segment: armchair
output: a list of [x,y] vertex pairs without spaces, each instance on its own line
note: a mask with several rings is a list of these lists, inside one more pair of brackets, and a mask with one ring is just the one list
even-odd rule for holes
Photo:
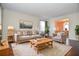
[[61,43],[66,43],[66,39],[68,37],[64,34],[66,33],[56,33],[54,34],[53,32],[53,40]]

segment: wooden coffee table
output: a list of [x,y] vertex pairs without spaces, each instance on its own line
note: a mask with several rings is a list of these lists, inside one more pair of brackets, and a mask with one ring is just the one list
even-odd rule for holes
[[40,38],[36,40],[30,40],[31,46],[31,47],[34,46],[34,47],[37,52],[37,53],[41,52],[39,51],[47,47],[53,47],[53,40],[48,38]]

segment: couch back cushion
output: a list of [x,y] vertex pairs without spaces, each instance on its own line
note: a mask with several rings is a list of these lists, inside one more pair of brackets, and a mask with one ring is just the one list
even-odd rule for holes
[[38,31],[28,30],[18,30],[15,32],[19,35],[35,35],[39,33]]
[[27,31],[21,31],[24,33],[22,34],[26,36],[27,35]]
[[23,35],[23,32],[19,31],[17,31],[18,36],[19,35]]
[[27,31],[27,35],[32,35],[33,34],[32,31]]

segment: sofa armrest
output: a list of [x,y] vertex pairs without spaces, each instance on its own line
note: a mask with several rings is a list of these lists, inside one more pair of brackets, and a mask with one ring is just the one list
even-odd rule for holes
[[20,36],[22,35],[14,34],[14,40],[16,43],[19,38],[19,36]]

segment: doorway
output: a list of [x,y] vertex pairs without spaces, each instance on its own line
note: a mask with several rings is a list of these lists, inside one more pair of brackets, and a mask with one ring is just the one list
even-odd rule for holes
[[68,32],[69,30],[69,19],[62,19],[60,20],[56,20],[55,23],[55,27],[56,31],[55,29],[56,32],[61,32],[65,30],[66,28]]

